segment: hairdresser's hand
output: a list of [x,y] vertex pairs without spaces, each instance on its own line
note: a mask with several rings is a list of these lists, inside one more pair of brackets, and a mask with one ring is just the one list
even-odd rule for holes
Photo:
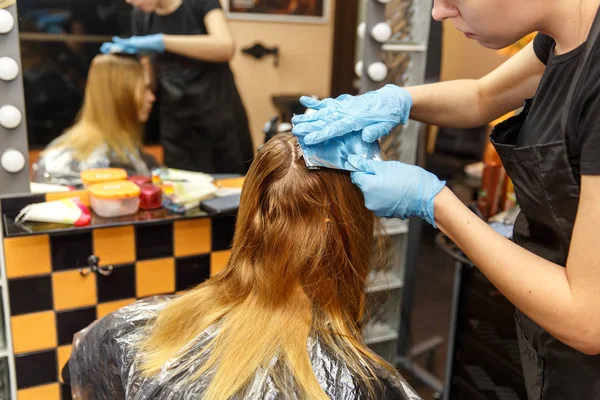
[[117,37],[113,37],[113,43],[104,43],[101,47],[101,52],[106,54],[113,52],[119,52],[132,54],[136,54],[146,52],[157,52],[161,53],[165,51],[164,36],[163,34],[152,34],[154,35],[140,36],[134,36],[126,39]]
[[386,85],[381,89],[358,96],[343,95],[335,99],[315,100],[309,97],[304,96],[299,100],[305,107],[318,110],[314,113],[294,116],[291,122],[295,125],[292,132],[297,135],[305,136],[304,141],[307,145],[316,144],[351,132],[362,131],[363,141],[372,142],[390,133],[397,125],[407,123],[412,105],[412,97],[408,91],[395,85]]
[[367,208],[373,211],[378,217],[393,217],[404,219],[417,216],[425,220],[435,227],[434,216],[434,197],[445,187],[445,182],[440,180],[434,175],[417,166],[391,161],[377,161],[367,160],[359,156],[351,155],[348,160],[350,164],[360,171],[351,173],[353,183],[359,187],[364,195]]

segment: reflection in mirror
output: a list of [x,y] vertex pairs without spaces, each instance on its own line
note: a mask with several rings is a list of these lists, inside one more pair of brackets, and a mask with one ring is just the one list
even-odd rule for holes
[[[24,89],[25,94],[29,145],[31,150],[42,149],[74,123],[76,116],[82,105],[87,76],[91,61],[98,53],[102,43],[110,40],[112,36],[130,36],[130,19],[131,7],[123,0],[17,0],[18,6]],[[151,128],[158,124],[150,122],[145,143],[154,143],[158,141],[158,130]]]

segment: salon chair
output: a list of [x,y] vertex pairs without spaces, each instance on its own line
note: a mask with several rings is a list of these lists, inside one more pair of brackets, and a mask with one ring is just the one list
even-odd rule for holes
[[441,179],[449,181],[463,174],[465,166],[482,160],[484,150],[489,139],[489,135],[487,126],[469,129],[454,129],[440,128],[436,141],[434,152],[427,159],[427,166],[429,170],[435,174]]
[[427,156],[426,164],[428,170],[435,174],[441,179],[447,181],[448,185],[463,202],[469,203],[475,200],[480,184],[479,180],[466,175],[464,171],[464,167],[470,164],[476,163],[482,160],[484,151],[489,139],[489,131],[487,126],[468,129],[451,129],[441,128],[437,136],[434,152]]
[[268,142],[272,137],[279,133],[291,131],[291,119],[296,114],[303,114],[307,109],[300,103],[299,98],[303,95],[299,94],[294,95],[276,95],[271,98],[273,103],[279,114],[273,117],[268,121],[265,124],[263,131],[265,135],[264,143]]
[[294,94],[292,95],[276,95],[272,96],[272,102],[276,108],[279,113],[280,118],[282,122],[291,122],[292,117],[296,114],[303,114],[306,110],[304,106],[300,103],[299,99],[303,94]]

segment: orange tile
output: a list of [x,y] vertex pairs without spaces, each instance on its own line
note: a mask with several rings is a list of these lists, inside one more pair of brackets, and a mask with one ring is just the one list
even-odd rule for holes
[[101,318],[111,313],[136,301],[135,297],[134,298],[127,299],[109,302],[97,304],[97,318]]
[[58,369],[57,369],[60,382],[63,382],[62,376],[62,372],[61,374],[63,368],[66,364],[71,354],[72,349],[72,345],[66,345],[62,346],[57,347],[57,365]]
[[100,258],[100,266],[124,264],[130,264],[135,262],[135,235],[133,226],[127,226],[117,228],[99,229],[93,230],[93,236],[94,254]]
[[136,293],[138,298],[161,294],[171,293],[175,291],[175,262],[174,258],[161,259],[138,262],[136,265]]
[[46,385],[34,387],[26,389],[18,390],[17,394],[18,400],[61,400],[60,388],[58,383],[54,383]]
[[49,193],[46,194],[46,201],[52,201],[59,200],[67,198],[73,198],[78,197],[81,202],[85,205],[89,207],[90,205],[89,194],[87,190],[78,190],[76,191]]
[[227,250],[225,251],[211,252],[211,277],[215,275],[224,270],[227,265],[231,252],[231,250]]
[[39,236],[33,236],[14,238],[9,238],[4,240],[4,248],[7,278],[14,278],[32,276],[36,275],[49,274],[51,270],[50,242],[48,235],[41,235]]
[[76,269],[75,271],[57,272],[52,274],[52,282],[54,302],[54,306],[55,310],[59,311],[95,305],[97,302],[96,279],[96,274],[90,274],[86,276],[82,276]]
[[14,352],[20,354],[48,349],[56,347],[57,343],[57,334],[55,316],[54,311],[46,311],[44,312],[29,314],[11,317],[11,324],[13,339]]
[[211,220],[207,218],[184,221],[177,221],[174,225],[174,255],[177,257],[204,254],[210,253],[211,249]]
[[245,177],[241,177],[237,178],[232,178],[217,180],[215,180],[214,184],[219,187],[224,188],[242,188],[245,180]]

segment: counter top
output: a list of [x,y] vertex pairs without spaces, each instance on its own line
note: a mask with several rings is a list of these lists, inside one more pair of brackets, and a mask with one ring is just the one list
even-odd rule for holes
[[92,220],[89,225],[81,227],[76,227],[69,225],[54,223],[31,222],[19,223],[15,223],[15,215],[2,214],[4,230],[4,237],[8,238],[13,237],[72,232],[83,232],[95,229],[133,225],[145,225],[158,224],[180,220],[218,217],[231,214],[220,214],[218,215],[210,214],[198,208],[189,211],[184,214],[175,214],[161,207],[161,209],[145,211],[141,210],[134,215],[112,218],[103,218],[92,213]]
[[[90,231],[95,229],[133,225],[157,225],[181,220],[205,218],[218,218],[224,216],[229,216],[233,214],[211,214],[197,207],[183,214],[175,213],[163,208],[155,210],[140,210],[134,215],[112,218],[103,218],[93,213],[91,222],[88,226],[78,227],[63,224],[35,222],[16,223],[15,219],[21,210],[29,204],[55,200],[67,197],[87,197],[87,191],[52,193],[44,194],[29,194],[0,198],[0,205],[2,216],[3,236],[7,238],[13,237],[60,233],[81,232]],[[220,187],[241,187],[244,178],[236,177],[227,183],[226,178],[218,181]],[[90,204],[87,200],[83,204]]]

